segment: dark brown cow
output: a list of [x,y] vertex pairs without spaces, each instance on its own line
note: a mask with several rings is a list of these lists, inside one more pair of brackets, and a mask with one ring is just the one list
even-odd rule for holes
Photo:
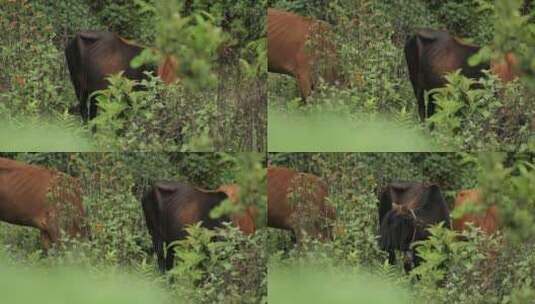
[[159,269],[163,272],[172,268],[174,260],[174,249],[168,248],[166,255],[164,248],[174,241],[184,239],[187,235],[185,228],[189,225],[195,224],[202,221],[202,226],[209,229],[220,227],[222,223],[232,221],[243,233],[252,234],[255,230],[255,223],[256,209],[252,206],[242,213],[214,219],[209,216],[211,210],[228,197],[233,203],[238,201],[239,189],[237,185],[224,185],[213,191],[203,190],[181,182],[164,182],[156,182],[144,195],[141,201],[146,221],[147,227],[152,238],[154,250],[157,256]]
[[[460,232],[465,231],[467,223],[471,223],[482,230],[485,233],[489,235],[493,234],[498,230],[499,222],[498,210],[496,206],[492,206],[480,213],[475,213],[469,212],[465,214],[460,218],[453,220],[453,229]],[[471,189],[458,192],[455,202],[455,208],[461,208],[469,204],[480,205],[482,199],[480,190],[476,189]]]
[[[291,231],[295,243],[301,239],[303,230],[310,236],[324,240],[332,239],[332,234],[331,223],[326,223],[326,219],[331,220],[336,220],[336,210],[325,201],[328,194],[328,187],[320,178],[314,175],[305,173],[301,173],[285,167],[268,167],[267,175],[268,195],[268,226]],[[300,208],[312,208],[312,214],[306,213],[306,215],[298,213]],[[309,225],[305,222],[306,227],[301,227],[299,220],[302,216],[309,217],[304,219]],[[291,197],[295,195],[295,202]]]
[[59,240],[62,228],[70,237],[87,236],[87,231],[83,226],[82,222],[84,215],[84,211],[82,203],[80,183],[77,179],[60,172],[42,167],[24,164],[10,159],[0,158],[0,220],[13,224],[34,227],[40,230],[42,245],[45,251],[49,249],[51,245]]
[[430,235],[427,228],[438,223],[443,222],[447,228],[450,228],[449,210],[438,185],[429,183],[411,182],[402,182],[398,183],[391,183],[381,190],[379,197],[379,211],[380,233],[379,243],[381,249],[387,251],[389,255],[389,263],[394,264],[396,259],[394,251],[398,250],[406,254],[406,258],[404,263],[404,267],[407,272],[419,265],[420,260],[411,246],[414,242],[427,239]]
[[482,70],[489,69],[498,76],[505,82],[510,81],[516,77],[514,71],[518,61],[512,53],[507,54],[502,60],[492,61],[490,65],[487,63],[482,63],[476,66],[469,66],[468,59],[480,50],[479,46],[471,45],[467,44],[452,36],[448,32],[444,31],[428,29],[421,29],[408,39],[405,46],[405,54],[410,78],[418,103],[419,118],[423,121],[434,114],[435,110],[435,103],[430,95],[427,109],[426,109],[424,93],[436,88],[444,87],[447,82],[444,76],[448,73],[461,69],[461,74],[469,78],[478,79],[484,76]]
[[107,88],[108,84],[106,77],[123,71],[123,75],[127,78],[138,81],[146,78],[144,72],[151,71],[158,74],[167,84],[175,80],[176,61],[171,57],[166,57],[158,69],[155,67],[145,65],[135,69],[129,66],[132,59],[140,54],[144,49],[143,47],[133,44],[113,33],[104,31],[86,31],[77,33],[75,37],[69,42],[65,50],[68,67],[73,85],[75,89],[77,97],[80,103],[80,114],[85,121],[92,119],[96,116],[97,108],[95,99],[88,100],[93,92]]
[[268,44],[268,71],[292,76],[296,78],[303,101],[308,97],[316,82],[314,70],[318,68],[319,63],[324,59],[322,70],[319,74],[329,83],[334,84],[337,80],[341,80],[341,76],[337,71],[337,63],[336,50],[334,44],[329,40],[329,36],[332,35],[330,27],[327,23],[310,18],[302,17],[289,12],[268,8],[268,26],[267,30]]

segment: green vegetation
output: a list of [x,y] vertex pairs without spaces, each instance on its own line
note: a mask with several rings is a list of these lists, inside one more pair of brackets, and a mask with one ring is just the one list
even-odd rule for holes
[[[296,80],[288,76],[271,73],[268,78],[269,106],[275,116],[269,115],[270,141],[269,151],[321,151],[331,138],[341,133],[340,143],[335,143],[346,151],[421,151],[423,139],[433,144],[428,150],[451,151],[532,151],[535,144],[533,119],[535,115],[534,64],[535,25],[533,17],[520,15],[521,0],[458,0],[440,1],[406,0],[356,1],[338,0],[334,1],[272,0],[268,5],[306,16],[311,16],[329,22],[333,27],[339,61],[338,70],[345,74],[346,84],[333,88],[322,83],[307,100],[307,105],[297,108],[291,105],[298,95]],[[456,36],[486,47],[470,61],[488,60],[513,50],[519,59],[521,78],[505,86],[494,78],[481,80],[481,88],[468,88],[469,80],[459,76],[451,76],[449,87],[439,90],[438,116],[424,124],[418,120],[416,98],[409,79],[404,52],[405,41],[416,29],[425,28],[446,29]],[[318,132],[316,113],[323,113],[326,107],[337,114],[336,122],[326,117],[324,133]],[[367,140],[361,139],[354,127],[374,129],[377,123],[385,134],[372,132]],[[420,136],[401,130],[419,130]],[[391,135],[404,139],[402,143],[392,139]],[[295,121],[300,121],[298,128],[293,125]],[[338,151],[334,147],[326,151]],[[384,119],[389,122],[383,127]],[[368,123],[371,127],[362,127]]]
[[112,272],[108,273],[103,272],[96,275],[80,269],[63,267],[59,269],[40,269],[25,267],[21,270],[21,265],[13,266],[0,265],[1,272],[0,278],[3,301],[11,303],[33,303],[37,302],[47,304],[59,303],[102,304],[115,303],[120,304],[165,303],[169,297],[165,294],[164,290],[153,283],[142,280],[139,276],[120,274]]
[[284,304],[318,304],[322,303],[355,304],[361,304],[372,303],[379,304],[402,303],[417,303],[409,292],[393,280],[386,280],[362,271],[342,269],[335,267],[320,271],[311,267],[292,267],[280,269],[274,266],[273,271],[270,267],[269,282],[269,303]]
[[[266,205],[264,155],[252,153],[233,154],[217,153],[183,153],[175,154],[141,153],[71,153],[29,154],[1,153],[5,156],[57,169],[79,178],[83,188],[83,200],[91,233],[91,240],[69,240],[64,237],[63,243],[49,251],[46,256],[42,252],[37,229],[0,223],[1,281],[10,303],[33,303],[36,296],[45,303],[127,303],[264,303],[267,296],[266,257],[264,250]],[[237,208],[256,207],[259,212],[255,222],[258,230],[254,235],[246,236],[234,227],[211,231],[195,226],[190,228],[190,237],[177,243],[176,267],[163,276],[158,272],[150,236],[146,227],[140,201],[146,187],[156,180],[174,180],[187,181],[201,188],[214,189],[223,184],[238,182],[243,192]],[[20,290],[25,287],[36,291],[31,293],[13,293],[13,289]],[[223,205],[220,216],[232,209]]]
[[[271,153],[268,161],[273,165],[280,165],[319,175],[329,186],[329,201],[337,210],[337,220],[333,223],[335,234],[334,241],[324,243],[309,239],[294,248],[288,232],[270,228],[266,247],[270,272],[269,287],[270,303],[288,303],[291,295],[295,295],[297,303],[324,303],[326,299],[339,299],[340,303],[390,303],[389,299],[395,298],[397,303],[530,303],[535,301],[535,285],[532,277],[535,272],[534,239],[533,235],[535,199],[533,184],[535,177],[534,154],[516,154],[484,153],[479,154],[451,153]],[[484,206],[497,205],[501,219],[501,228],[498,234],[489,236],[474,227],[462,233],[468,241],[461,241],[457,232],[438,226],[431,229],[432,237],[422,243],[418,250],[425,261],[406,276],[401,263],[391,266],[387,264],[387,255],[378,248],[376,236],[378,232],[377,187],[392,181],[429,181],[439,184],[451,211],[456,193],[462,189],[481,188],[484,194]],[[299,215],[299,223],[305,225],[313,216],[305,214]]]
[[[154,47],[133,61],[134,66],[143,62],[158,63],[164,56],[174,55],[178,61],[177,75],[179,79],[178,84],[166,86],[154,79],[140,85],[147,90],[134,92],[131,87],[138,84],[117,77],[112,80],[112,85],[99,96],[99,115],[104,116],[95,122],[96,130],[85,150],[112,151],[266,151],[266,50],[264,25],[265,1],[232,1],[215,4],[202,0],[189,1],[175,0],[155,1],[151,0],[105,1],[68,0],[58,2],[17,0],[0,2],[0,71],[0,117],[8,117],[16,126],[22,126],[27,120],[41,122],[52,120],[61,126],[70,125],[73,134],[86,133],[93,128],[82,123],[79,114],[78,103],[67,69],[63,51],[68,40],[81,30],[109,30],[142,45]],[[14,143],[19,151],[69,150],[61,145],[65,133],[52,131],[48,137],[49,145],[40,146],[23,139]],[[26,137],[27,133],[21,132],[16,137]],[[25,129],[32,128],[34,124],[28,124]],[[56,142],[58,148],[49,148]]]
[[361,115],[349,115],[339,109],[329,110],[327,106],[323,105],[306,109],[295,109],[285,112],[269,109],[268,142],[270,151],[285,152],[333,152],[356,151],[401,152],[435,151],[439,145],[425,138],[425,132],[419,126],[403,125],[381,117],[380,115],[376,115],[372,118]]
[[[47,152],[70,151],[82,152],[87,151],[94,151],[95,149],[88,133],[78,127],[77,122],[69,121],[46,121],[42,119],[34,117],[33,118],[12,120],[8,118],[1,118],[3,122],[3,126],[0,130],[0,151],[7,152],[12,152],[28,150],[31,151],[43,151]],[[55,141],[51,141],[50,138],[55,138]]]

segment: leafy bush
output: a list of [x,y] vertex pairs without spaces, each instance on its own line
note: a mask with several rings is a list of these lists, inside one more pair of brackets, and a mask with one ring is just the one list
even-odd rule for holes
[[[239,96],[235,104],[224,104],[218,100],[213,90],[193,91],[179,85],[163,87],[158,79],[154,78],[139,83],[117,76],[111,76],[109,87],[96,94],[99,108],[97,117],[91,122],[96,129],[95,139],[99,144],[100,151],[121,150],[146,151],[225,151],[262,150],[265,145],[265,127],[261,122],[266,120],[262,115],[263,111],[256,105],[251,107],[250,102],[255,101],[246,96],[243,101]],[[137,85],[146,89],[141,91],[133,91]]]
[[[458,150],[472,150],[483,151],[492,149],[499,146],[501,150],[512,151],[523,151],[528,150],[528,141],[531,130],[531,118],[535,112],[534,104],[529,101],[531,95],[516,83],[509,85],[505,88],[494,76],[489,75],[489,79],[483,79],[477,82],[460,75],[458,71],[446,77],[449,83],[446,87],[435,90],[434,98],[439,111],[427,121],[434,127],[432,134],[438,137],[441,142],[446,142],[450,145],[456,146]],[[474,84],[480,85],[481,89],[473,89]]]
[[150,9],[149,5],[154,4],[154,0],[98,0],[90,2],[91,8],[95,13],[95,17],[99,19],[100,23],[106,25],[107,29],[132,39],[133,38],[141,42],[147,43],[153,40],[155,31],[154,20],[158,18],[153,10]]
[[249,237],[240,232],[237,228],[229,226],[215,231],[210,231],[197,225],[187,228],[189,235],[186,239],[175,242],[176,260],[176,265],[168,274],[172,281],[172,287],[178,293],[197,303],[212,303],[216,302],[235,303],[266,303],[267,285],[266,273],[267,275],[266,260],[263,248],[264,239],[261,232]]

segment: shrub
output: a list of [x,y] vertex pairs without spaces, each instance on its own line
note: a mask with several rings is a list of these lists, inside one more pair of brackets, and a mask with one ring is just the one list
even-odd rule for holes
[[234,303],[266,303],[267,299],[266,259],[263,248],[264,239],[261,232],[249,237],[240,232],[237,228],[229,226],[212,232],[195,224],[187,229],[189,235],[185,240],[175,241],[176,265],[168,274],[172,281],[172,287],[179,294],[185,295],[189,299],[196,303],[211,303],[215,302]]

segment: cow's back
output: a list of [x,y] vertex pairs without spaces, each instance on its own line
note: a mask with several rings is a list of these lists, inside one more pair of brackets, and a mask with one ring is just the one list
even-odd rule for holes
[[167,217],[170,224],[169,228],[173,231],[183,230],[186,226],[195,224],[201,221],[203,226],[209,229],[219,226],[221,219],[212,219],[209,215],[211,210],[225,199],[226,196],[215,193],[208,193],[201,191],[190,185],[186,184],[181,184],[177,190],[169,199],[167,206]]
[[328,194],[328,189],[326,184],[317,176],[310,174],[297,172],[288,168],[282,167],[268,167],[267,177],[268,189],[268,226],[276,228],[292,230],[292,226],[289,220],[294,208],[290,205],[289,198],[290,193],[295,193],[300,200],[319,208],[320,216],[333,219],[335,216],[334,208],[326,205],[325,199]]
[[135,69],[130,67],[130,63],[133,58],[140,54],[143,48],[129,43],[112,33],[106,32],[99,32],[98,39],[94,40],[84,38],[83,34],[78,34],[76,38],[78,42],[84,49],[82,52],[83,56],[82,61],[87,71],[87,80],[88,90],[92,92],[106,88],[108,84],[106,77],[123,71],[125,77],[134,80],[140,80],[144,78],[142,69]]
[[192,225],[202,221],[202,226],[206,228],[211,229],[220,226],[222,221],[227,220],[227,217],[215,219],[210,218],[209,214],[212,209],[223,201],[227,197],[223,193],[202,191],[186,183],[178,182],[160,182],[154,184],[142,200],[143,207],[148,227],[151,234],[158,233],[157,237],[161,237],[163,241],[169,242],[186,237],[185,229],[188,225]]
[[104,31],[84,31],[78,33],[67,45],[65,51],[66,59],[72,82],[76,92],[77,97],[81,104],[81,114],[84,119],[93,118],[96,114],[96,106],[93,101],[89,107],[87,104],[89,97],[93,92],[107,88],[108,84],[106,77],[123,71],[123,74],[126,78],[134,80],[140,80],[145,78],[144,71],[151,71],[155,72],[157,68],[150,66],[144,66],[134,69],[130,65],[131,60],[142,52],[143,47],[136,45],[125,40],[113,33]]
[[483,76],[482,69],[488,68],[488,65],[480,65],[473,67],[468,64],[468,59],[479,51],[480,47],[467,44],[450,35],[449,33],[442,31],[435,31],[427,30],[432,33],[418,32],[416,35],[417,39],[417,43],[420,47],[420,60],[419,64],[420,68],[422,84],[426,90],[444,86],[446,82],[444,76],[458,69],[461,69],[461,73],[467,77],[474,78],[478,78]]
[[46,229],[59,224],[57,220],[61,217],[67,225],[63,227],[72,236],[82,232],[81,222],[84,212],[81,196],[81,188],[78,180],[61,172],[38,166],[29,165],[8,159],[0,158],[0,219],[10,223],[36,227],[42,229]]
[[50,171],[44,168],[23,164],[12,160],[0,158],[0,218],[5,221],[14,224],[40,227],[44,227],[46,219],[46,209],[47,211],[46,197],[50,187],[53,175]]
[[292,179],[297,175],[297,172],[283,167],[268,167],[267,174],[268,205],[268,226],[276,228],[287,229],[291,229],[291,225],[287,220],[292,211],[288,201],[288,196]]
[[294,75],[299,60],[306,60],[305,44],[310,34],[310,29],[312,25],[312,21],[292,13],[269,8],[268,11],[268,27],[267,31],[268,41],[268,70],[272,72]]

